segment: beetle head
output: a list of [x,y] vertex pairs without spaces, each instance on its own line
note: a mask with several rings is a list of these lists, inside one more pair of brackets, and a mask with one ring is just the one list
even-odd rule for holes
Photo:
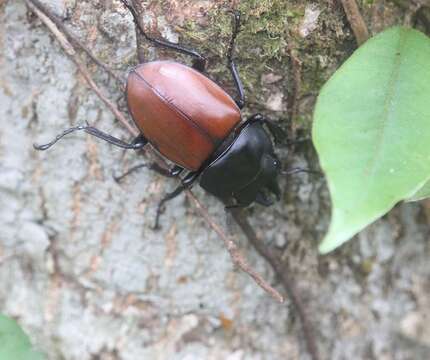
[[207,191],[224,200],[232,198],[237,202],[232,207],[244,207],[249,205],[254,202],[267,206],[273,204],[272,193],[278,200],[280,196],[280,190],[277,181],[277,177],[280,172],[281,168],[279,160],[274,152],[272,141],[260,122],[250,122],[240,129],[229,147],[213,160],[203,171],[200,180],[200,185]]

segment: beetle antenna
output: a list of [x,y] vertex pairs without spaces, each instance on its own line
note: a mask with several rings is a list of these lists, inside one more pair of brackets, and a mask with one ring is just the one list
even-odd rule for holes
[[99,130],[98,129],[88,125],[88,122],[87,125],[81,125],[67,129],[60,134],[56,136],[54,140],[46,144],[41,145],[33,144],[33,147],[37,150],[46,150],[52,146],[60,140],[65,136],[76,131],[82,130],[91,135],[101,139],[113,145],[126,149],[133,149],[135,150],[140,149],[147,144],[147,140],[142,136],[137,137],[132,143],[127,143],[121,140]]

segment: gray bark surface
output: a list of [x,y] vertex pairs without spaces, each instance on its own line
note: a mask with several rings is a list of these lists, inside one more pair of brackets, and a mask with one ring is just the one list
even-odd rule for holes
[[[111,177],[144,160],[133,152],[125,152],[78,132],[46,152],[36,152],[31,144],[46,142],[67,127],[87,122],[124,140],[130,137],[87,85],[50,33],[27,9],[22,0],[0,2],[0,312],[17,319],[38,347],[52,359],[80,360],[103,359],[308,359],[299,321],[288,301],[282,305],[276,303],[243,273],[235,270],[222,243],[183,195],[172,201],[162,218],[162,230],[151,230],[158,200],[177,184],[148,171],[141,171],[118,185]],[[292,273],[314,328],[322,359],[369,359],[398,360],[430,358],[430,284],[429,203],[400,205],[335,253],[322,257],[317,254],[317,245],[328,225],[330,210],[327,190],[323,178],[305,175],[281,180],[285,197],[271,208],[253,207],[249,212],[252,224],[268,245],[284,252],[283,259]],[[125,78],[128,69],[136,63],[135,34],[131,18],[117,1],[58,1],[43,1],[106,63]],[[342,11],[326,12],[326,2],[307,2],[292,23],[299,31],[293,42],[306,42],[314,35],[314,49],[307,48],[301,52],[304,91],[311,95],[301,97],[298,112],[308,123],[312,113],[312,103],[321,84],[305,66],[319,62],[321,75],[325,80],[355,46]],[[282,85],[277,85],[272,63],[267,64],[256,85],[251,78],[245,81],[251,101],[249,111],[266,110],[273,117],[284,117],[287,99]],[[162,3],[176,23],[184,27],[198,7],[209,7],[208,2],[180,3],[172,0]],[[209,210],[212,217],[229,231],[240,233],[227,217],[222,204],[195,186],[193,191]],[[124,98],[113,80],[91,65],[94,78],[109,97],[125,110]],[[270,268],[239,235],[240,246],[254,267],[282,291]],[[288,156],[288,166],[315,166],[315,156],[307,144]],[[162,35],[171,40],[181,38],[176,28],[156,9],[144,21],[156,15]],[[385,23],[373,22],[373,30],[400,22],[402,18],[393,7],[389,8]],[[199,20],[204,32],[212,26],[202,15]],[[333,43],[333,57],[319,51]],[[382,10],[366,7],[367,19]],[[221,41],[217,36],[205,41],[206,47]],[[159,53],[149,47],[148,56],[155,58]],[[220,73],[215,65],[212,75],[219,79]],[[287,159],[287,149],[280,149],[282,159]],[[241,71],[250,73],[249,66],[243,66]],[[390,6],[381,0],[375,6]],[[213,63],[220,60],[212,53]]]

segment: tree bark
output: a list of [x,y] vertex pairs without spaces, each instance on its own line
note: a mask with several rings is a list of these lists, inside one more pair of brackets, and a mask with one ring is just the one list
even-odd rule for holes
[[[50,359],[304,359],[309,359],[296,312],[288,296],[284,305],[275,302],[244,274],[235,269],[222,242],[184,196],[174,200],[162,217],[162,230],[151,230],[158,200],[177,184],[144,170],[117,184],[111,176],[146,160],[136,153],[120,150],[82,134],[72,135],[47,152],[36,152],[31,144],[46,142],[66,128],[87,122],[117,137],[130,140],[130,136],[87,85],[74,64],[63,52],[55,39],[21,0],[0,2],[0,161],[0,312],[15,317]],[[254,206],[247,210],[250,222],[269,250],[277,254],[296,287],[313,327],[321,359],[428,359],[430,355],[429,299],[430,273],[428,230],[430,203],[402,204],[333,254],[318,256],[317,245],[327,228],[330,215],[329,194],[323,177],[306,174],[281,179],[283,194],[281,201],[269,208]],[[262,111],[288,130],[290,138],[309,137],[313,106],[320,87],[355,49],[357,44],[340,1],[182,1],[170,0],[161,2],[142,2],[143,22],[154,35],[190,45],[209,57],[208,74],[234,95],[234,88],[225,60],[232,19],[226,9],[237,8],[242,12],[243,28],[237,40],[237,64],[246,89],[248,103],[243,116]],[[122,79],[137,62],[135,33],[133,21],[119,1],[48,1],[44,1],[72,32]],[[405,8],[384,0],[360,3],[360,9],[372,35],[390,26],[408,22],[429,34],[428,24]],[[267,277],[280,292],[284,291],[272,268],[252,247],[224,211],[223,204],[197,187],[192,190],[209,211],[211,217],[237,236],[240,246],[257,272]],[[311,142],[303,142],[293,148],[277,148],[284,167],[319,168]],[[123,93],[115,80],[94,65],[89,65],[91,74],[107,96],[124,112],[126,107]],[[185,63],[190,59],[147,45],[139,51],[148,59],[172,58]],[[81,60],[92,64],[83,53]]]

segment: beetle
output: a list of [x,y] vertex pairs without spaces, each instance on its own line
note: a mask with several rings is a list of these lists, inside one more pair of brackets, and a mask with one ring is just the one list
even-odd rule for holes
[[[240,13],[233,12],[233,30],[227,54],[227,61],[237,92],[237,99],[232,97],[216,83],[204,74],[207,59],[194,50],[163,40],[151,37],[145,32],[134,7],[125,0],[121,0],[131,13],[136,26],[144,37],[154,45],[174,50],[193,57],[192,67],[173,61],[152,61],[138,65],[129,72],[127,80],[126,95],[129,112],[140,132],[139,136],[130,143],[125,142],[89,125],[73,127],[66,130],[49,143],[42,145],[33,145],[38,150],[46,150],[66,135],[78,130],[82,130],[107,142],[125,149],[141,149],[149,144],[161,154],[176,165],[168,171],[155,164],[148,166],[164,176],[180,178],[181,184],[172,192],[167,194],[158,205],[155,226],[158,227],[160,214],[165,203],[193,185],[198,180],[203,189],[227,203],[227,208],[238,207],[246,207],[255,202],[265,206],[273,205],[274,198],[279,200],[281,192],[278,183],[277,178],[281,171],[280,161],[276,155],[270,133],[276,141],[285,137],[284,131],[277,125],[260,114],[256,114],[243,121],[241,111],[245,104],[245,93],[233,57],[236,37],[240,30]],[[189,171],[184,177],[179,175],[185,171]]]

